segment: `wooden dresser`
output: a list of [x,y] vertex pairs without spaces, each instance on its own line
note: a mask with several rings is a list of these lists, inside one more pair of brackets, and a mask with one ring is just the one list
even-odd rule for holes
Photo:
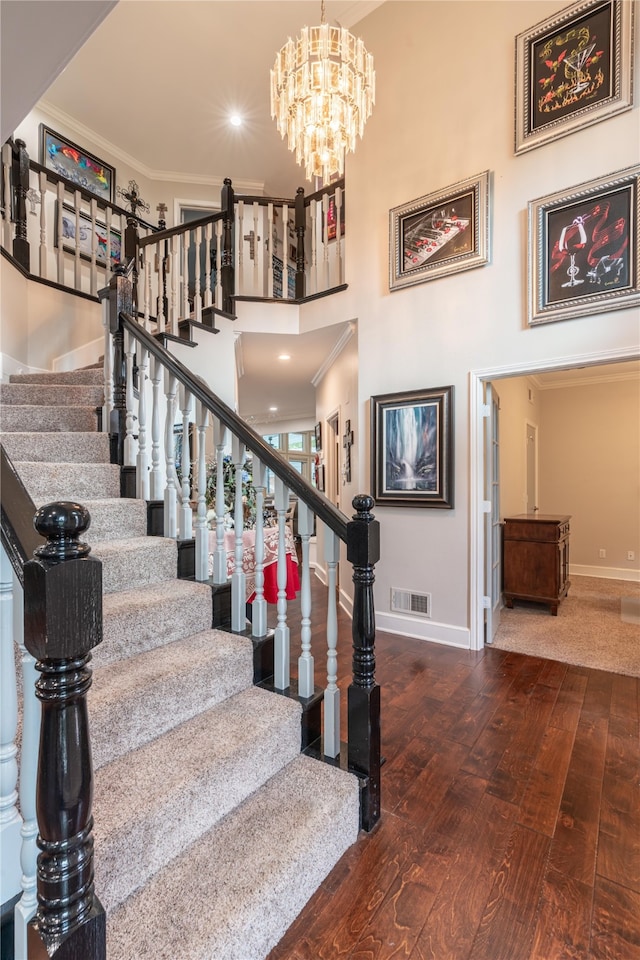
[[536,601],[550,605],[552,615],[557,616],[558,604],[567,594],[570,584],[568,577],[569,565],[569,552],[570,516],[549,515],[534,513],[505,518],[503,528],[503,540],[504,600],[507,607],[512,607],[514,599]]

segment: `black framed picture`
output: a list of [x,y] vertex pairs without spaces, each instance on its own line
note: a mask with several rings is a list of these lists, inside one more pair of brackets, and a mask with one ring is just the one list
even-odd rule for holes
[[81,187],[105,201],[114,202],[116,173],[115,168],[101,160],[68,139],[57,133],[44,124],[40,124],[40,161],[42,165],[68,180],[75,186]]
[[56,215],[56,226],[54,242],[56,247],[61,243],[64,250],[75,254],[76,246],[79,246],[79,254],[82,259],[91,260],[94,250],[97,262],[104,265],[107,261],[107,243],[110,249],[110,258],[112,267],[122,259],[121,231],[117,230],[112,227],[107,231],[106,224],[98,220],[94,220],[86,213],[79,211],[76,220],[76,210],[68,204],[62,204],[62,216]]
[[371,468],[373,495],[377,504],[399,506],[423,506],[453,509],[453,386],[399,393],[373,396],[371,400]]
[[640,301],[640,197],[640,164],[621,171],[533,201],[529,205],[529,325],[636,306]]

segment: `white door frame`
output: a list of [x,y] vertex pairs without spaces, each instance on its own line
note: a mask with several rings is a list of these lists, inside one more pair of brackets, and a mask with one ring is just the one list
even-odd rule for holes
[[640,359],[640,351],[636,346],[594,353],[569,356],[561,360],[529,362],[470,371],[470,523],[469,578],[471,595],[470,612],[470,649],[481,650],[484,645],[484,529],[485,515],[483,510],[484,488],[484,453],[482,409],[484,401],[483,394],[483,381],[599,364]]

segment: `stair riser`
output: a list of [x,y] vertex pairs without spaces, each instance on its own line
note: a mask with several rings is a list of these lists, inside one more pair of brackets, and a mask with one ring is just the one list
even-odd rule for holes
[[14,432],[97,432],[98,420],[95,408],[89,407],[38,407],[30,405],[14,406],[8,405],[2,408],[0,425],[3,431]]
[[[96,775],[94,803],[96,854],[96,887],[106,911],[112,909],[140,887],[164,865],[179,854],[298,755],[300,750],[299,712],[288,709],[276,712],[261,723],[244,715],[244,694],[216,708],[212,711],[208,735],[204,736],[208,715],[203,713],[193,721],[199,746],[194,768],[182,770],[181,783],[174,783],[166,795],[150,797],[144,787],[145,769],[135,770],[135,755],[130,757],[131,763],[125,769],[133,779],[127,781],[126,789],[135,792],[138,788],[147,803],[139,805],[129,821],[113,824],[107,836],[102,836],[100,824],[109,825],[109,809],[116,798],[110,767],[105,767]],[[185,764],[179,733],[187,734],[190,724],[168,735],[168,742],[154,745],[159,749],[176,751],[175,763]],[[226,722],[219,733],[216,722],[224,718]],[[223,743],[226,736],[234,737],[231,746]],[[189,759],[195,759],[192,751]]]
[[74,500],[83,503],[86,499],[107,498],[118,498],[120,491],[120,467],[110,464],[41,463],[13,461],[16,469],[25,487],[36,504],[40,505],[57,500]]
[[102,561],[103,583],[103,594],[126,590],[131,590],[151,584],[175,579],[177,570],[177,549],[175,541],[158,538],[138,538],[141,544],[131,547],[136,541],[115,541],[96,543],[93,548],[93,556]]
[[92,545],[101,541],[109,541],[121,539],[128,537],[145,537],[147,532],[147,512],[146,501],[142,500],[108,498],[104,500],[94,500],[84,499],[83,504],[89,511],[91,518],[91,524],[83,539]]
[[94,432],[65,434],[36,432],[24,433],[0,433],[0,438],[10,458],[15,461],[94,463],[110,463],[109,438],[107,434]]
[[103,388],[99,386],[31,384],[10,384],[0,384],[0,402],[4,405],[70,406],[102,406],[104,399]]

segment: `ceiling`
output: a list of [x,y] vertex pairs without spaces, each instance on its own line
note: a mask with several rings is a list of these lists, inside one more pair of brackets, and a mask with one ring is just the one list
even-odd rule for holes
[[[171,179],[170,174],[214,181],[230,175],[238,191],[241,181],[261,187],[268,196],[294,196],[297,187],[305,184],[304,173],[282,139],[270,114],[270,69],[281,46],[303,26],[320,22],[321,0],[231,0],[120,0],[44,94],[43,107],[50,105],[94,133],[98,144],[105,141],[133,166],[152,178]],[[304,418],[315,420],[315,377],[346,332],[346,323],[304,335],[242,334],[239,362],[238,410],[250,422],[272,422]],[[326,21],[350,28],[379,5],[382,0],[326,0]],[[239,129],[228,122],[230,114],[239,113],[245,121]],[[282,352],[291,355],[291,361],[277,361]]]

